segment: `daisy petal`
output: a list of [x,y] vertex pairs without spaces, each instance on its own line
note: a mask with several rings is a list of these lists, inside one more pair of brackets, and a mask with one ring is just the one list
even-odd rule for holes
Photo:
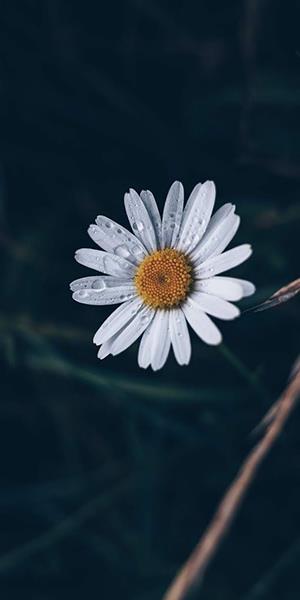
[[188,364],[190,360],[191,354],[191,346],[190,337],[184,314],[180,308],[170,310],[169,317],[170,337],[175,357],[179,365]]
[[220,297],[205,293],[201,292],[195,292],[192,296],[193,299],[200,308],[202,310],[208,314],[217,318],[225,320],[230,320],[235,318],[239,316],[240,312],[239,308],[227,301]]
[[134,264],[138,264],[143,257],[147,254],[147,252],[144,246],[137,237],[132,234],[126,229],[110,219],[104,216],[98,216],[96,219],[97,226],[93,224],[89,227],[88,232],[93,241],[103,248],[105,250],[125,259]]
[[111,349],[112,345],[116,338],[116,336],[112,336],[109,340],[102,344],[98,351],[97,356],[100,360],[102,360],[108,356],[111,352]]
[[186,252],[190,252],[198,244],[204,233],[208,225],[214,205],[216,192],[214,183],[211,181],[207,181],[200,186],[196,186],[192,192],[190,200],[187,204],[183,217],[183,222],[180,230],[178,243],[176,247],[180,250]]
[[97,305],[102,305],[117,304],[136,297],[136,289],[134,285],[122,285],[123,281],[119,286],[97,290],[89,289],[80,289],[75,291],[72,296],[74,300],[80,303],[86,304]]
[[121,330],[125,326],[131,321],[141,307],[142,303],[142,299],[137,298],[123,303],[106,319],[94,335],[93,342],[97,345],[103,344],[105,342]]
[[193,289],[196,291],[203,292],[214,295],[218,296],[226,300],[232,301],[236,301],[240,300],[243,296],[243,290],[241,285],[233,279],[230,282],[229,278],[217,276],[207,279],[195,280]]
[[242,288],[243,293],[243,297],[246,297],[252,295],[256,290],[255,286],[252,282],[242,279],[227,277],[223,277],[223,279],[231,283],[232,282],[241,286]]
[[142,190],[140,196],[147,210],[155,231],[156,237],[157,247],[160,248],[161,246],[161,231],[162,227],[161,218],[157,204],[153,195],[151,191],[147,190]]
[[116,355],[120,353],[133,344],[144,331],[148,327],[152,320],[154,315],[154,311],[147,307],[143,307],[127,326],[126,326],[116,338],[112,345],[111,350],[111,354]]
[[219,238],[220,236],[220,227],[223,227],[223,223],[228,217],[234,213],[235,207],[232,203],[227,203],[218,209],[212,217],[208,225],[204,235],[200,242],[193,250],[190,255],[193,261],[196,262],[199,256],[204,261],[209,255],[209,248],[212,242],[214,242],[216,237]]
[[135,266],[130,263],[123,258],[117,256],[103,251],[87,248],[83,248],[76,251],[75,258],[78,263],[101,272],[114,276],[124,277],[133,275],[135,271]]
[[169,353],[171,343],[169,331],[169,318],[168,311],[160,310],[156,312],[152,325],[153,331],[151,335],[151,365],[153,370],[156,371],[162,368],[166,361]]
[[189,198],[187,199],[182,218],[181,231],[186,224],[188,219],[190,216],[191,212],[193,209],[195,200],[198,196],[200,189],[203,185],[200,181],[198,184],[196,184],[189,196]]
[[174,246],[180,228],[183,210],[184,192],[182,184],[176,180],[171,186],[167,195],[163,213],[162,226],[162,248]]
[[206,343],[212,345],[217,345],[222,342],[222,337],[220,331],[207,314],[201,310],[197,304],[191,299],[188,299],[182,307],[182,309],[188,322],[197,335]]
[[152,345],[153,332],[156,330],[153,326],[154,318],[148,328],[144,332],[140,343],[138,355],[138,363],[140,367],[145,369],[148,368],[151,363]]
[[215,257],[209,258],[203,263],[196,267],[194,271],[196,278],[207,278],[230,269],[240,264],[246,260],[252,253],[252,247],[248,244],[243,244]]
[[236,233],[239,227],[240,223],[240,216],[233,214],[228,220],[228,227],[226,232],[221,236],[218,244],[216,244],[214,248],[212,248],[209,254],[209,258],[221,254],[225,250],[232,240]]
[[150,253],[157,249],[155,231],[151,220],[147,210],[143,202],[140,197],[134,189],[130,189],[129,193],[125,193],[124,199],[125,207],[128,219],[134,234],[142,243]]
[[74,291],[82,289],[96,290],[98,291],[107,288],[123,286],[132,286],[132,278],[127,280],[122,279],[118,277],[113,277],[105,275],[103,276],[91,276],[78,279],[70,283],[70,290]]

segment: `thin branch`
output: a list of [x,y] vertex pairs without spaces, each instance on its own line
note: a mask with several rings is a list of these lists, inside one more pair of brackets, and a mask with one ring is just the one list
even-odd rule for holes
[[263,311],[267,309],[276,307],[283,303],[284,303],[293,298],[300,292],[300,277],[285,286],[276,291],[272,296],[262,303],[251,308],[245,310],[244,313],[249,312],[258,312]]
[[232,522],[235,517],[240,505],[254,478],[259,467],[281,433],[288,418],[295,407],[297,399],[300,395],[300,368],[294,370],[289,383],[276,404],[276,409],[262,439],[258,443],[250,452],[241,467],[235,479],[226,492],[210,524],[192,553],[177,575],[164,596],[163,600],[184,600],[196,584],[200,584],[212,559],[216,553]]

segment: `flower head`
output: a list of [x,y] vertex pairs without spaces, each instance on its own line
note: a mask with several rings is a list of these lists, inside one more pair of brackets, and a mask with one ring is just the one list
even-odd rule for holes
[[78,262],[105,275],[81,278],[70,283],[74,299],[81,303],[98,305],[121,304],[106,320],[94,335],[94,343],[100,346],[98,357],[102,359],[110,354],[117,355],[127,348],[142,335],[138,356],[138,364],[144,368],[151,366],[156,371],[164,365],[172,345],[177,362],[181,365],[189,363],[192,350],[187,322],[201,339],[209,344],[215,345],[221,342],[221,333],[210,317],[228,320],[238,317],[240,310],[230,301],[236,301],[255,292],[255,286],[248,281],[218,275],[244,262],[250,256],[252,251],[248,243],[224,252],[239,227],[240,219],[235,213],[235,206],[229,203],[221,207],[212,215],[215,198],[215,187],[212,181],[196,184],[184,208],[184,193],[182,183],[175,181],[167,194],[162,219],[151,191],[142,191],[140,195],[132,188],[125,196],[125,208],[133,233],[104,216],[97,216],[96,225],[89,226],[88,234],[103,250],[79,249],[74,256]]

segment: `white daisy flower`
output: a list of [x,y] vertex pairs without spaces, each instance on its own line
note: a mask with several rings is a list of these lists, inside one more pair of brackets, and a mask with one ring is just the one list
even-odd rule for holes
[[215,199],[215,185],[211,180],[195,186],[184,208],[184,192],[182,183],[175,181],[167,194],[162,219],[153,195],[150,191],[142,191],[140,195],[132,189],[124,195],[125,208],[133,233],[104,216],[97,216],[96,225],[90,225],[88,232],[92,240],[104,250],[82,248],[74,256],[79,263],[104,274],[77,279],[70,284],[74,299],[80,303],[98,305],[121,304],[104,322],[94,336],[94,343],[100,346],[98,356],[101,360],[110,354],[116,355],[125,350],[142,335],[138,355],[138,365],[143,368],[151,366],[154,371],[163,368],[172,345],[177,362],[181,365],[188,364],[191,356],[191,344],[187,323],[205,343],[215,345],[221,343],[222,335],[210,316],[226,320],[235,319],[241,312],[232,302],[254,293],[256,287],[248,281],[219,275],[243,262],[252,254],[250,244],[244,244],[224,252],[239,227],[240,219],[235,213],[235,206],[229,203],[220,207],[211,218]]

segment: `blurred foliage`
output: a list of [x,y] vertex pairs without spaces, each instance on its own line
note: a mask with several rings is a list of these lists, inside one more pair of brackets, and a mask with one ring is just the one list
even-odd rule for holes
[[[197,181],[213,177],[218,187],[217,205],[233,200],[243,220],[236,241],[254,244],[254,257],[235,272],[257,283],[257,295],[241,304],[245,308],[263,301],[280,287],[299,276],[300,74],[298,3],[261,0],[194,2],[136,0],[114,3],[14,0],[1,4],[1,114],[0,231],[2,284],[0,324],[1,388],[0,588],[3,600],[73,600],[96,595],[102,599],[159,600],[166,586],[203,531],[218,501],[253,441],[248,435],[283,388],[291,366],[299,351],[299,297],[282,307],[259,314],[246,314],[236,322],[221,324],[226,344],[219,349],[207,347],[194,337],[192,362],[188,368],[179,368],[172,357],[162,373],[140,372],[136,363],[137,346],[100,364],[91,337],[110,309],[77,305],[71,301],[67,283],[87,272],[72,260],[75,248],[90,245],[85,229],[100,212],[126,224],[122,197],[128,186],[153,189],[161,208],[167,188],[174,179],[182,179],[188,192]],[[230,534],[212,566],[199,600],[298,600],[300,591],[299,564],[300,515],[299,432],[300,418],[297,412],[277,447],[264,466]]]

